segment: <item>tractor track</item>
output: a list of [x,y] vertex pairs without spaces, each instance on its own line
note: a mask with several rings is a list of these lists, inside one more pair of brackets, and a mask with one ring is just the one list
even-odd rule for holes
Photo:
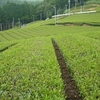
[[61,75],[64,85],[65,95],[66,100],[82,100],[82,99],[79,93],[77,86],[76,86],[74,81],[70,75],[69,70],[68,71],[67,66],[65,62],[64,58],[59,49],[59,48],[54,40],[52,38],[52,43],[55,50],[55,53],[59,64],[60,68],[62,74]]

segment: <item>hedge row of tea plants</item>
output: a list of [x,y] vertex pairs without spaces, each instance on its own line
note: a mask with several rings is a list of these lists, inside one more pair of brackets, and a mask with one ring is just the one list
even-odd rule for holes
[[68,35],[64,34],[65,35],[60,35],[54,38],[60,49],[66,61],[67,66],[71,73],[71,75],[75,81],[77,85],[79,88],[81,94],[83,98],[83,100],[100,100],[100,40],[99,40],[92,38],[84,36],[77,34],[72,34]]
[[61,78],[61,74],[58,63],[57,62],[55,54],[51,41],[51,39],[47,38],[33,38],[35,39],[30,39],[24,40],[15,45],[16,46],[11,47],[7,50],[1,53],[0,54],[0,100],[64,100],[64,93],[63,82]]

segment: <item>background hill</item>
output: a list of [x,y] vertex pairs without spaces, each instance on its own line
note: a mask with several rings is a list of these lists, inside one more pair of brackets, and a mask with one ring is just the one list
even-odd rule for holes
[[43,1],[44,0],[0,0],[0,6],[2,6],[6,4],[7,2],[11,2],[19,4],[23,3],[25,1],[31,3],[29,2],[34,2],[36,4]]
[[[56,12],[57,14],[61,14],[66,13],[66,11],[68,12],[69,5],[68,0],[43,0],[45,1],[41,0],[0,0],[0,6],[1,4],[0,11],[0,22],[2,25],[3,29],[13,28],[12,27],[12,23],[17,26],[20,24],[25,24],[29,23],[33,21],[40,20],[44,20],[48,18],[50,18],[55,14],[54,7],[56,7]],[[94,6],[94,5],[89,6],[88,5],[92,4],[99,4],[100,0],[76,0],[76,6],[77,10],[76,11],[80,11],[80,6],[84,6],[85,8],[87,7],[92,8],[90,7]],[[75,4],[75,0],[71,0],[70,7],[71,5],[71,11],[75,12]],[[98,5],[95,5],[95,6],[96,7]]]

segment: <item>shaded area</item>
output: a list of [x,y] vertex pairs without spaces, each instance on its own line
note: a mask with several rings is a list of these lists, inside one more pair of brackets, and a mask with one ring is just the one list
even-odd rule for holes
[[10,48],[8,47],[11,47],[17,44],[18,43],[13,43],[15,44],[12,44],[0,50],[0,52],[2,52],[8,49]]
[[[57,22],[56,25],[68,26],[89,26],[100,27],[100,23],[98,22],[84,23],[86,22],[67,22],[61,23]],[[47,24],[50,25],[54,25],[56,24]]]
[[70,75],[69,71],[66,66],[66,64],[64,58],[59,49],[59,48],[53,39],[52,38],[52,43],[54,47],[56,56],[59,64],[60,66],[61,71],[62,75],[61,76],[63,80],[64,84],[65,94],[66,100],[82,100],[79,93],[77,86],[76,86],[74,81]]

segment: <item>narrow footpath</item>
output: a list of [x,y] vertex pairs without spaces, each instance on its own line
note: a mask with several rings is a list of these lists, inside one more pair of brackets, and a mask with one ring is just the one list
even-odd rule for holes
[[70,74],[67,68],[64,58],[59,49],[59,48],[53,39],[52,38],[52,43],[55,50],[55,52],[58,62],[59,63],[62,75],[61,76],[64,84],[65,94],[66,100],[82,100],[79,94],[79,92],[77,86],[76,87],[75,83],[70,75]]

